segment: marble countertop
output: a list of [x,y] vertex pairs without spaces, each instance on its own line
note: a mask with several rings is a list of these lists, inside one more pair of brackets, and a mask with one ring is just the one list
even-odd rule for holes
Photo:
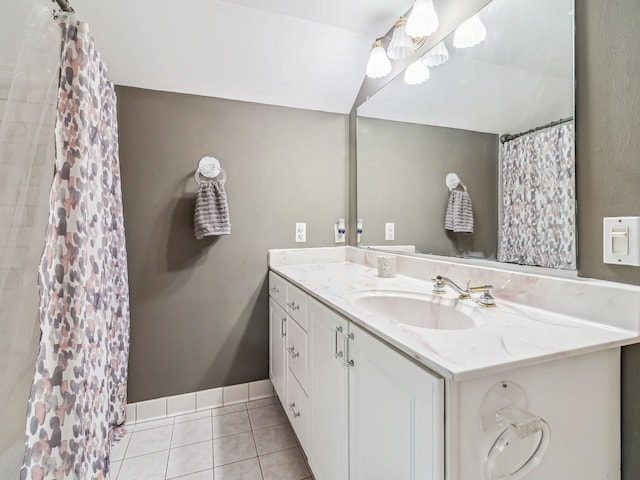
[[271,270],[303,289],[311,296],[330,306],[346,317],[446,379],[461,381],[549,361],[638,342],[637,332],[503,300],[496,294],[496,308],[483,307],[470,300],[459,300],[452,291],[433,300],[451,305],[462,302],[459,306],[472,316],[479,326],[461,330],[442,330],[428,329],[399,324],[356,305],[348,299],[355,292],[372,289],[409,291],[430,294],[432,283],[403,275],[392,278],[378,278],[376,269],[350,262],[326,263],[270,266]]

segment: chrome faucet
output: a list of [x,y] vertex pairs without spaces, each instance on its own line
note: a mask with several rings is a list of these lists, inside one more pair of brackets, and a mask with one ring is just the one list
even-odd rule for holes
[[432,279],[434,282],[432,290],[434,294],[445,294],[447,285],[453,289],[458,294],[460,299],[470,299],[472,293],[481,292],[483,293],[473,300],[483,306],[495,306],[495,299],[491,293],[493,286],[489,285],[470,286],[470,280],[467,280],[466,287],[464,289],[459,286],[452,280],[444,276],[439,275]]

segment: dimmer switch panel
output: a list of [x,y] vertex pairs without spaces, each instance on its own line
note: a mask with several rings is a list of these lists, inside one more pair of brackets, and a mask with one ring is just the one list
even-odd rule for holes
[[604,251],[603,259],[604,263],[624,265],[640,266],[640,217],[606,217],[603,222],[604,237],[603,240]]

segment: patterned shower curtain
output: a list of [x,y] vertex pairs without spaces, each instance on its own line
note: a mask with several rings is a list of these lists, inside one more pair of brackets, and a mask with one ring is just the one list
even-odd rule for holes
[[502,192],[503,216],[498,256],[499,261],[521,264],[566,269],[576,269],[575,228],[575,180],[574,125],[570,123],[520,137],[504,143],[501,147],[502,169]]
[[67,20],[61,23],[62,33],[61,65],[55,134],[56,154],[54,177],[50,195],[50,212],[39,278],[41,339],[27,415],[25,459],[21,479],[109,479],[109,459],[111,443],[125,417],[129,329],[128,285],[118,151],[115,90],[85,25]]

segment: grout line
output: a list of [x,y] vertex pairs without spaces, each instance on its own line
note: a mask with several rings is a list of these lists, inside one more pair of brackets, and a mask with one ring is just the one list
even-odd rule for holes
[[209,419],[211,431],[211,450],[212,460],[211,464],[212,468],[212,478],[215,480],[215,460],[214,435],[213,422],[213,418],[214,417],[210,416],[210,421]]
[[167,449],[163,449],[157,450],[150,452],[121,459],[122,460],[117,460],[123,462],[126,460],[134,459],[157,453],[168,451],[171,449],[169,448]]
[[[171,450],[178,449],[203,443],[210,442],[212,443],[212,450],[213,448],[213,444],[212,440],[205,440],[203,441],[195,442],[191,444],[186,445],[182,445],[174,448],[170,448],[169,453],[169,459],[171,454]],[[212,452],[212,468],[204,468],[204,469],[178,476],[179,477],[171,477],[171,480],[181,478],[198,472],[212,470],[213,468],[213,449]],[[168,472],[168,463],[165,473],[165,480],[168,480],[167,476]]]
[[260,460],[260,456],[257,450],[257,446],[255,438],[253,426],[251,421],[251,417],[249,416],[247,411],[247,415],[249,419],[249,423],[251,431],[252,441],[253,439],[254,447],[256,452],[256,456],[258,463],[262,480],[264,480],[264,474]]
[[213,438],[212,439],[212,440],[216,440],[224,438],[228,438],[228,437],[241,434],[252,433],[252,430],[248,430],[246,431],[239,431],[235,433],[229,434],[224,435]]
[[166,480],[168,473],[168,466],[171,456],[171,446],[173,439],[173,422],[172,425],[170,438],[169,447],[169,452],[167,456],[167,461],[165,467],[165,472],[164,477]]
[[[171,479],[164,478],[166,479],[164,480],[178,480],[193,475],[197,473],[204,472],[211,470],[213,473],[213,467],[211,468],[207,468],[200,470],[196,471],[186,474],[175,477],[171,477]],[[303,479],[306,480],[306,479],[307,478]]]

